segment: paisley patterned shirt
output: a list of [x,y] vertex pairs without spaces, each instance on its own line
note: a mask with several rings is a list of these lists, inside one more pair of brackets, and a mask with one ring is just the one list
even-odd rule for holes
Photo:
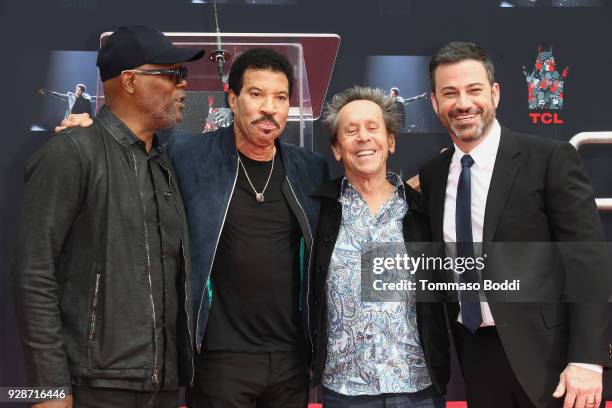
[[408,294],[406,302],[361,302],[361,248],[369,243],[390,242],[403,242],[403,219],[408,209],[403,185],[399,175],[388,173],[387,178],[396,188],[390,199],[380,207],[376,216],[372,217],[367,203],[345,177],[342,183],[342,191],[339,201],[342,206],[342,219],[339,233],[331,259],[327,282],[328,322],[328,335],[327,358],[322,380],[324,387],[345,395],[376,395],[386,393],[405,393],[416,392],[432,385],[419,339],[416,316],[415,297]]

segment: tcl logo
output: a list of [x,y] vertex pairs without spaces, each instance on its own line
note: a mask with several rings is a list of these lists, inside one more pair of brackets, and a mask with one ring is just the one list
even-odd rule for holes
[[533,112],[529,114],[533,124],[542,124],[546,125],[557,124],[563,124],[564,121],[557,112],[553,113],[547,112],[541,113],[537,112]]

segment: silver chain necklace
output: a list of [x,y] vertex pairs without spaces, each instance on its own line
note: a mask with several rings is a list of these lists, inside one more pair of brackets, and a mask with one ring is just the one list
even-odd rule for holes
[[261,193],[257,192],[252,182],[242,161],[239,154],[238,159],[238,160],[242,168],[251,187],[255,194],[256,202],[260,203],[264,202],[264,193],[267,188],[273,172],[274,166],[275,155],[273,156],[272,161],[271,169],[264,187]]

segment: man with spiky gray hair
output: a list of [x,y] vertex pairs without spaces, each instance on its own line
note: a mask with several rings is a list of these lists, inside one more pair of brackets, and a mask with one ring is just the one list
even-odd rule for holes
[[443,408],[445,388],[449,377],[448,340],[442,302],[416,302],[416,293],[407,291],[398,300],[377,302],[363,301],[363,294],[368,289],[361,281],[362,250],[370,243],[431,242],[426,205],[419,194],[402,181],[398,175],[387,171],[387,158],[395,149],[395,137],[401,127],[401,116],[396,107],[396,101],[382,90],[356,86],[341,92],[333,97],[325,109],[323,122],[328,129],[335,159],[344,163],[345,175],[320,188],[315,195],[321,202],[321,214],[314,258],[315,264],[311,295],[313,308],[311,321],[314,326],[313,382],[324,387],[323,403],[326,408],[383,406]]

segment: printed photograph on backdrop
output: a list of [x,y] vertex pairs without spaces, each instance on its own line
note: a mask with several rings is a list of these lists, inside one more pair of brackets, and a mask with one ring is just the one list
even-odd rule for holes
[[367,56],[364,77],[362,82],[369,86],[381,88],[387,91],[389,95],[395,98],[398,110],[402,113],[402,124],[401,133],[421,133],[444,132],[431,106],[430,92],[431,88],[428,70],[430,56]]
[[226,96],[223,91],[186,91],[186,105],[182,112],[184,118],[175,126],[179,129],[187,132],[198,133],[210,132],[216,130],[221,127],[228,127],[232,122],[232,113],[226,102]]
[[30,65],[29,61],[37,61],[38,69],[35,76],[28,80],[27,99],[31,102],[27,105],[35,108],[30,112],[29,127],[31,131],[50,131],[71,113],[87,113],[91,116],[95,116],[97,106],[103,105],[103,95],[97,96],[97,85],[98,71],[95,63],[97,52],[81,51],[51,51],[42,55],[34,53],[24,56],[23,64]]

